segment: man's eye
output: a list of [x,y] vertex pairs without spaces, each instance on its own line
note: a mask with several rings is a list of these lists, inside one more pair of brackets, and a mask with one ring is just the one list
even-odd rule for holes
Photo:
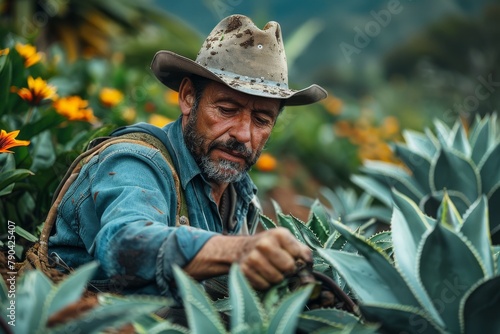
[[269,125],[271,122],[270,120],[264,117],[255,117],[255,119],[256,123],[260,125],[265,126]]
[[223,107],[219,107],[220,112],[224,114],[231,114],[237,111],[235,110],[237,109],[231,108]]

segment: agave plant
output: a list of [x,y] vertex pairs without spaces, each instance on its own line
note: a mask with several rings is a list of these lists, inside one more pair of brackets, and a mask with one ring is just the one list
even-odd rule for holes
[[[177,266],[174,271],[176,282],[179,287],[188,320],[190,333],[284,333],[310,333],[314,331],[318,333],[375,333],[376,326],[361,323],[358,317],[346,312],[336,309],[320,309],[309,311],[304,309],[313,289],[313,285],[306,285],[294,291],[282,294],[283,284],[274,287],[262,295],[253,290],[243,275],[237,264],[231,267],[229,278],[229,298],[214,303],[205,292],[199,283],[190,278]],[[160,322],[154,326],[148,328],[148,333],[167,329],[171,331],[172,325],[165,322]],[[230,314],[230,320],[227,324],[221,317],[221,311]],[[187,333],[187,329],[183,331],[177,328],[175,333]]]
[[395,154],[404,162],[406,168],[382,162],[367,161],[361,169],[364,175],[353,175],[352,181],[390,208],[393,203],[391,189],[393,188],[404,194],[417,203],[425,214],[434,217],[445,193],[452,199],[458,211],[462,214],[479,198],[486,196],[490,210],[490,233],[494,244],[500,244],[500,220],[492,218],[500,216],[500,135],[496,113],[481,119],[477,116],[474,124],[467,133],[465,126],[458,120],[451,128],[441,121],[435,120],[436,135],[427,128],[424,134],[408,130],[403,133],[406,144],[394,144]]
[[328,249],[317,250],[344,278],[358,298],[361,313],[366,321],[380,323],[381,331],[387,333],[476,333],[478,329],[486,333],[497,333],[500,329],[500,318],[495,316],[500,308],[500,276],[499,247],[492,246],[489,236],[488,202],[486,196],[479,197],[462,217],[450,198],[445,195],[438,211],[437,219],[426,216],[409,197],[394,190],[395,205],[391,224],[394,256],[390,257],[375,244],[338,223],[333,223],[335,227],[357,250],[357,254]]
[[118,328],[169,304],[168,300],[164,298],[152,297],[130,296],[125,298],[106,294],[97,294],[97,304],[90,307],[88,311],[83,313],[77,318],[52,326],[49,321],[59,314],[64,313],[67,307],[79,302],[89,280],[97,268],[97,264],[93,262],[79,268],[73,272],[63,281],[55,285],[40,271],[36,270],[27,272],[16,281],[15,275],[8,281],[8,288],[2,278],[0,282],[0,308],[7,311],[0,314],[4,332],[21,334],[30,333],[67,333],[72,332],[77,328],[83,333],[99,333],[105,329]]

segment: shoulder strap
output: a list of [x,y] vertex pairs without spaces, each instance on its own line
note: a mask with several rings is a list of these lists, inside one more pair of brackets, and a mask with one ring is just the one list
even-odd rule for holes
[[171,156],[169,152],[165,146],[162,141],[155,136],[147,133],[137,132],[122,135],[116,138],[129,139],[139,141],[143,146],[145,142],[146,143],[155,148],[159,150],[165,159],[172,172],[176,189],[177,197],[177,211],[176,224],[177,226],[184,225],[189,225],[188,212],[185,198],[180,181],[179,177],[176,170]]

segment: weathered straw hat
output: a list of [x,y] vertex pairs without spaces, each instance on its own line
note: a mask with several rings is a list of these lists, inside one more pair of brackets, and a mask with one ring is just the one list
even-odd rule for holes
[[222,20],[212,31],[204,42],[195,61],[169,51],[160,51],[156,53],[152,62],[151,69],[159,80],[168,87],[177,91],[182,80],[186,75],[195,74],[224,84],[236,90],[252,95],[273,98],[285,99],[285,105],[304,105],[314,103],[328,96],[325,90],[319,86],[314,84],[301,90],[293,90],[288,87],[288,73],[285,52],[280,27],[277,22],[268,22],[261,31],[248,17],[241,15],[232,15]]

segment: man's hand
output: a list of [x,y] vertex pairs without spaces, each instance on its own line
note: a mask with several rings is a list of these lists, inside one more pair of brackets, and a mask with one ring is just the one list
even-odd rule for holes
[[242,271],[254,288],[259,289],[267,289],[272,285],[281,281],[288,275],[292,274],[296,271],[295,261],[300,259],[306,262],[312,262],[312,254],[310,249],[305,245],[299,242],[287,229],[280,227],[249,236],[226,236],[222,235],[213,237],[207,242],[196,256],[184,269],[189,274],[196,279],[203,279],[228,273],[231,264],[235,262],[239,263]]
[[238,261],[242,271],[255,289],[267,289],[273,284],[281,282],[286,276],[294,273],[297,269],[295,264],[297,259],[301,259],[306,262],[312,262],[311,251],[308,247],[301,243],[285,228],[278,228],[257,234],[248,239],[243,246],[243,251],[242,255]]

